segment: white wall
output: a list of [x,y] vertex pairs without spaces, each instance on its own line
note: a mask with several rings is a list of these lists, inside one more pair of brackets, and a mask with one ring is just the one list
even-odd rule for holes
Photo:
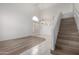
[[51,15],[55,16],[59,13],[62,12],[63,14],[68,13],[73,11],[72,7],[73,9],[72,3],[57,3],[53,4],[50,5],[53,5],[47,8],[43,9],[43,13],[53,14]]
[[[46,20],[48,20],[51,24],[52,22],[57,15],[58,15],[61,11],[63,15],[64,13],[63,18],[70,16],[73,16],[72,11],[73,11],[72,7],[73,9],[72,3],[68,4],[70,3],[55,3],[51,4],[47,3],[49,4],[43,4],[39,5],[39,6],[41,10],[41,17]],[[50,26],[52,25],[47,26],[49,25],[42,25],[41,30],[40,28],[41,32],[39,33],[43,34],[47,34],[51,33],[51,27],[54,25]],[[68,13],[69,13],[69,14],[68,15]]]
[[0,4],[0,40],[5,40],[18,38],[28,36],[32,34],[32,20],[33,12],[34,8],[33,10],[33,4]]

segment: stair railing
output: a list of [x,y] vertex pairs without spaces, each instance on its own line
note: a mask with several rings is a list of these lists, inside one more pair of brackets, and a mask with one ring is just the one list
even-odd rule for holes
[[73,11],[75,20],[77,27],[79,33],[79,12],[76,8],[74,3],[73,6]]
[[62,17],[62,13],[59,13],[54,19],[52,23],[52,31],[51,35],[52,33],[51,38],[52,42],[51,40],[52,44],[52,50],[56,49],[55,48],[57,38],[60,26],[61,19]]

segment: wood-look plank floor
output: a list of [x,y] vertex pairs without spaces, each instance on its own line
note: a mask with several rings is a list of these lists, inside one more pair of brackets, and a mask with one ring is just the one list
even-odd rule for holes
[[61,22],[60,28],[57,40],[55,50],[53,51],[52,49],[51,53],[53,54],[60,55],[79,55],[79,35],[76,25],[74,18],[68,18],[66,19],[62,19]]
[[30,36],[28,37],[27,37],[15,39],[3,41],[0,41],[0,55],[17,55],[35,46],[43,42],[44,41],[46,40],[43,38],[38,37],[34,36]]

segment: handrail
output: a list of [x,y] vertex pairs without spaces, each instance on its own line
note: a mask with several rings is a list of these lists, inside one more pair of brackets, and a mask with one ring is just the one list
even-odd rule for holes
[[78,31],[79,33],[79,23],[77,22],[79,22],[78,18],[79,20],[79,12],[74,5],[73,9],[75,21],[77,26]]
[[52,34],[51,32],[52,36],[51,35],[52,38],[52,50],[56,49],[55,48],[57,37],[59,30],[61,20],[62,14],[63,13],[59,13],[54,19],[53,23],[51,24],[53,25],[52,28]]
[[76,10],[77,14],[79,14],[79,12],[75,7],[74,9],[74,13]]

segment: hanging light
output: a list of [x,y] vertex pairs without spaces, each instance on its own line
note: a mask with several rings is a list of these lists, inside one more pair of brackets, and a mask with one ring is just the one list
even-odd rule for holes
[[32,20],[36,22],[39,22],[39,20],[37,16],[33,16]]

